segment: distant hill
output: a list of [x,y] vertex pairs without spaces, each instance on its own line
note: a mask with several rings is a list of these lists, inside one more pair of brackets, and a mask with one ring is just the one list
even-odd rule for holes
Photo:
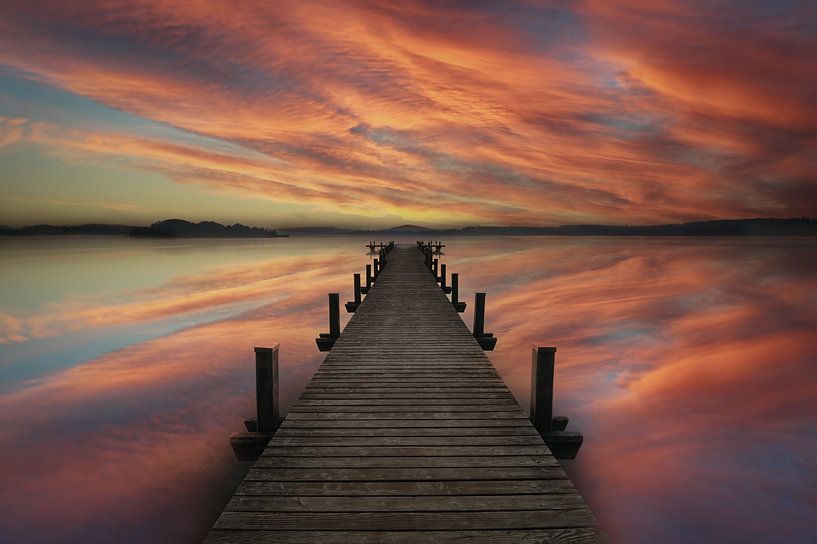
[[276,237],[281,236],[274,230],[246,226],[241,224],[227,226],[211,221],[197,223],[176,219],[156,222],[148,227],[139,227],[123,225],[89,224],[73,226],[58,226],[45,224],[28,226],[20,228],[0,226],[0,236],[44,236],[67,235],[104,236],[167,237]]
[[415,225],[407,224],[388,228],[387,232],[403,233],[426,232],[432,231],[434,229]]
[[178,219],[171,219],[158,222],[146,227],[138,227],[132,228],[129,235],[139,237],[262,237],[275,237],[279,236],[275,230],[246,226],[238,223],[227,226],[211,221],[207,221],[196,223]]

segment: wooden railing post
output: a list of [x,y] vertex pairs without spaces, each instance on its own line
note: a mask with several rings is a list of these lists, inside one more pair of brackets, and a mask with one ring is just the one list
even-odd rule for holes
[[492,351],[497,343],[497,338],[491,333],[486,333],[484,330],[485,306],[485,293],[475,293],[474,319],[473,334],[483,350]]
[[556,347],[534,347],[532,353],[530,412],[530,419],[540,434],[552,432],[553,404],[553,387]]
[[336,340],[340,335],[340,321],[339,298],[339,293],[329,293],[328,297],[329,303],[329,333],[320,333],[316,341],[318,347],[320,351],[330,351]]
[[579,432],[565,430],[570,418],[563,416],[553,416],[554,381],[556,347],[534,347],[532,351],[530,418],[534,426],[557,459],[574,459],[583,443],[583,435]]
[[337,338],[340,334],[340,324],[339,301],[339,293],[329,293],[329,325],[330,329],[329,333],[332,338]]
[[348,301],[345,305],[346,311],[349,313],[354,313],[357,309],[361,302],[361,277],[359,273],[355,273],[353,276],[353,286],[354,297],[353,301]]
[[265,433],[273,433],[277,429],[279,421],[278,368],[279,344],[271,348],[261,347],[255,347],[256,363],[256,411],[258,432]]
[[372,271],[372,265],[367,263],[366,268],[366,279],[365,288],[362,288],[362,293],[366,294],[371,289],[373,280]]
[[485,303],[486,293],[475,293],[474,319],[473,324],[473,335],[478,338],[484,335],[484,323]]
[[232,433],[230,437],[230,443],[238,460],[243,461],[254,461],[259,457],[280,424],[278,376],[279,343],[272,347],[255,347],[256,416],[244,419],[244,424],[247,432]]
[[440,275],[440,285],[443,292],[447,294],[451,292],[451,288],[447,284],[447,265],[444,263],[440,265],[441,272]]
[[458,273],[451,273],[451,298],[452,304],[456,310],[460,313],[464,312],[467,303],[459,301],[459,292],[458,277]]

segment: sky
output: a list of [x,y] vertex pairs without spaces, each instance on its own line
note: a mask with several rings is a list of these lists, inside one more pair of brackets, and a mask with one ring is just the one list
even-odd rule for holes
[[385,227],[408,223],[442,227],[472,225],[643,224],[719,218],[817,216],[817,2],[764,0],[598,0],[535,2],[310,1],[242,2],[144,0],[0,1],[0,224],[101,222],[143,224],[171,217],[275,227],[318,225]]

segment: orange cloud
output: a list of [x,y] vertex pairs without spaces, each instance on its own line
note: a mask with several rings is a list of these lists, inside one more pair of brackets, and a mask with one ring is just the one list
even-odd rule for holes
[[158,1],[24,7],[7,14],[0,62],[46,83],[141,117],[233,145],[229,149],[132,135],[93,134],[39,135],[41,145],[71,154],[129,157],[140,168],[158,171],[175,180],[287,202],[310,203],[323,210],[374,217],[386,213],[440,224],[489,223],[659,222],[723,216],[810,214],[817,200],[806,181],[814,168],[813,66],[806,52],[812,50],[814,37],[788,24],[813,13],[745,5],[744,23],[726,21],[728,9],[700,4],[633,2],[474,7],[470,10],[411,2],[398,5],[279,2],[274,9],[246,2],[227,9],[219,3],[182,4]]

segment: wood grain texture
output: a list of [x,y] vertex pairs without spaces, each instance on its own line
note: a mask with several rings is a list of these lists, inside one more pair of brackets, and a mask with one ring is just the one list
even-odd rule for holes
[[225,544],[273,542],[497,542],[551,542],[569,544],[606,542],[595,518],[423,262],[423,254],[414,247],[397,247],[388,256],[386,265],[311,380],[214,525],[205,542]]

